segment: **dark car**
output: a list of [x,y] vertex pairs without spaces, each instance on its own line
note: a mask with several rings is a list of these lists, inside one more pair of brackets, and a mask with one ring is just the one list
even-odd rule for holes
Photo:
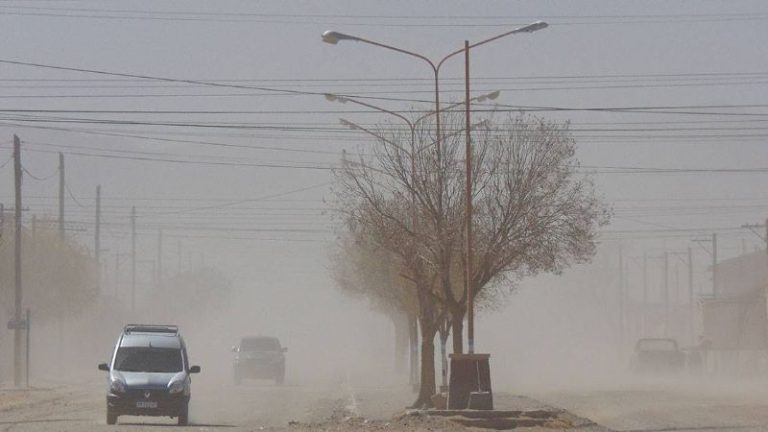
[[240,384],[243,378],[256,378],[273,379],[276,383],[281,384],[284,382],[285,374],[285,353],[288,349],[281,346],[280,341],[274,337],[256,336],[258,337],[246,337],[242,338],[238,346],[232,347],[235,354],[233,368],[235,384]]
[[176,326],[129,324],[124,329],[117,341],[110,363],[99,364],[99,370],[109,371],[108,382],[106,420],[108,424],[115,424],[119,415],[158,416],[167,416],[178,419],[178,425],[186,425],[188,421],[188,406],[191,394],[191,383],[190,374],[200,372],[200,366],[190,366],[185,344]]
[[680,371],[685,367],[686,357],[685,353],[679,349],[677,342],[673,339],[669,338],[645,338],[638,340],[635,346],[635,351],[631,366],[633,371],[637,373],[671,373]]

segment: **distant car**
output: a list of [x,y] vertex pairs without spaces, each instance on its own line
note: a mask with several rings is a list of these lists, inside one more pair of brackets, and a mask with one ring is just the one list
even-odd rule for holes
[[191,374],[200,372],[200,366],[189,366],[189,359],[185,344],[176,326],[133,324],[125,326],[116,343],[110,363],[99,364],[98,369],[109,372],[108,383],[106,418],[107,424],[116,424],[119,415],[158,416],[177,417],[179,426],[188,424],[189,413],[188,406],[191,395]]
[[632,370],[637,373],[672,373],[681,371],[685,367],[686,359],[686,354],[680,350],[676,341],[670,338],[643,338],[636,342],[634,355],[631,366]]
[[246,337],[242,338],[239,345],[232,348],[235,353],[233,366],[234,384],[240,384],[244,378],[255,378],[272,379],[278,384],[283,384],[285,376],[285,353],[287,348],[282,347],[279,340],[274,337],[256,336],[258,337]]

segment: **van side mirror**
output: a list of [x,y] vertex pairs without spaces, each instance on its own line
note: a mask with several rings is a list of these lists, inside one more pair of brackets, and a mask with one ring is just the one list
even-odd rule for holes
[[98,365],[98,369],[102,371],[108,371],[110,370],[108,364],[106,363],[102,363]]
[[201,372],[201,370],[200,366],[195,365],[195,366],[190,367],[189,372],[190,374],[199,373]]

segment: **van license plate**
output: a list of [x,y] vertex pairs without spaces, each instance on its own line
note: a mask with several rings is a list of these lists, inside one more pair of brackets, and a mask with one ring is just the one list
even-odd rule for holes
[[154,409],[158,407],[158,403],[155,401],[138,401],[137,400],[136,405],[137,408]]

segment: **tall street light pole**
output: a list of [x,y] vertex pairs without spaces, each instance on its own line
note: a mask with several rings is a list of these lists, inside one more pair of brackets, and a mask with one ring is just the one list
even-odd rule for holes
[[[474,331],[472,282],[473,278],[471,270],[472,255],[471,248],[471,193],[472,189],[471,178],[471,146],[469,130],[470,119],[469,82],[469,50],[516,33],[528,33],[548,27],[547,23],[540,21],[500,34],[473,44],[466,42],[464,48],[451,52],[436,63],[423,55],[396,47],[354,36],[328,30],[322,34],[322,40],[327,43],[336,44],[342,40],[361,42],[415,57],[425,61],[432,69],[434,77],[436,128],[436,154],[438,167],[442,167],[441,145],[442,137],[439,95],[439,70],[448,59],[460,53],[465,53],[465,82],[467,127],[466,158],[466,175],[467,227],[466,274],[465,287],[469,320],[468,329]],[[448,409],[472,408],[477,409],[493,409],[493,405],[490,381],[490,369],[488,361],[489,354],[473,354],[474,346],[474,334],[469,332],[468,339],[470,350],[470,355],[452,356],[451,367],[451,377],[448,400]],[[442,214],[443,179],[439,168],[437,176],[438,193],[437,198],[438,211]],[[483,391],[475,401],[470,397],[472,392]],[[441,231],[442,220],[437,221],[438,238],[442,236]]]
[[[446,60],[462,52],[464,50],[458,50],[451,53],[442,58],[439,62],[435,63],[426,56],[407,50],[382,43],[355,36],[333,31],[327,31],[322,34],[323,42],[335,45],[340,41],[349,40],[368,44],[415,57],[427,63],[432,70],[434,79],[434,94],[436,122],[436,154],[438,166],[442,166],[442,157],[441,146],[442,138],[441,119],[440,112],[439,75],[440,69]],[[437,198],[438,202],[438,208],[442,210],[442,177],[438,170],[438,194]]]
[[549,25],[541,20],[533,23],[498,35],[470,45],[464,49],[459,49],[448,54],[439,61],[434,62],[425,56],[411,51],[367,39],[360,37],[329,30],[323,33],[321,37],[324,42],[335,45],[340,41],[349,40],[368,44],[415,57],[427,63],[433,71],[434,79],[434,93],[436,124],[436,133],[438,153],[439,158],[440,145],[441,141],[439,85],[439,73],[442,66],[448,59],[463,52],[467,49],[476,47],[496,40],[516,33],[531,32],[545,28]]
[[[548,27],[548,24],[542,21],[538,21],[531,24],[511,30],[472,44],[466,41],[464,48],[449,53],[438,62],[434,62],[424,55],[386,44],[356,36],[328,30],[322,34],[322,41],[334,45],[341,41],[347,40],[364,43],[415,57],[427,63],[432,68],[434,79],[434,93],[436,124],[436,141],[438,166],[441,166],[441,146],[442,138],[439,91],[439,71],[443,64],[449,59],[461,53],[465,53],[465,85],[467,126],[470,121],[469,96],[469,50],[474,48],[517,33],[530,33]],[[467,162],[466,196],[467,204],[467,227],[471,225],[471,145],[469,139],[469,128],[467,128]],[[468,320],[473,318],[473,298],[471,282],[472,273],[468,267],[466,273],[467,277],[465,290],[467,294]],[[472,258],[469,243],[471,239],[471,228],[467,228],[467,236],[466,266],[470,266]],[[442,178],[438,173],[438,208],[442,211]],[[470,353],[474,348],[474,335],[472,334],[467,336],[470,346]],[[474,330],[474,324],[472,320],[468,325],[468,332],[470,327]]]
[[472,153],[470,124],[471,120],[470,87],[470,49],[477,46],[493,41],[512,34],[524,32],[530,33],[547,27],[547,23],[540,21],[499,35],[471,45],[466,39],[464,44],[465,62],[465,115],[466,119],[465,158],[465,224],[465,290],[467,297],[467,338],[468,350],[470,354],[474,353],[474,282],[472,236],[472,219],[473,215],[472,196]]
[[465,40],[464,50],[465,54],[465,115],[466,125],[465,148],[465,259],[465,290],[467,297],[467,341],[468,353],[474,354],[474,295],[473,282],[472,225],[472,181],[471,158],[472,153],[471,142],[471,132],[469,128],[471,115],[470,100],[470,78],[469,41]]

